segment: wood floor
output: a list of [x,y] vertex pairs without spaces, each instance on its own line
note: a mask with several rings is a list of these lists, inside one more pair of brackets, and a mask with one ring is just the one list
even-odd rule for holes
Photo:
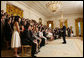
[[[83,42],[80,37],[72,37],[68,38],[67,36],[67,44],[62,44],[62,39],[58,39],[53,41],[49,41],[48,44],[41,48],[39,53],[35,55],[38,57],[83,57]],[[1,53],[1,57],[14,57],[13,54],[13,50],[2,50]],[[30,57],[27,53],[24,57]],[[21,56],[21,52],[19,55]]]

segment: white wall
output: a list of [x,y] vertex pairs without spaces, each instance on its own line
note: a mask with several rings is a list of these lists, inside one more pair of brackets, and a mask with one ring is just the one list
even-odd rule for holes
[[[79,18],[83,18],[83,14],[71,14],[69,15],[64,15],[64,19],[67,19],[68,27],[72,26],[72,30],[74,31],[74,35],[76,35],[75,24],[75,19]],[[60,27],[60,23],[59,19],[60,21],[60,16],[56,16],[55,18],[51,18],[47,19],[47,21],[50,20],[52,20],[54,24],[54,29],[56,27]]]
[[6,1],[1,1],[1,10],[4,10],[6,13]]
[[6,13],[6,3],[10,3],[22,9],[23,11],[23,17],[26,18],[33,19],[37,21],[38,22],[39,22],[39,18],[42,18],[42,23],[45,24],[46,24],[45,20],[46,18],[44,16],[33,9],[34,10],[30,9],[30,6],[29,8],[25,6],[27,5],[24,5],[21,3],[17,1],[1,1],[1,9],[3,9]]

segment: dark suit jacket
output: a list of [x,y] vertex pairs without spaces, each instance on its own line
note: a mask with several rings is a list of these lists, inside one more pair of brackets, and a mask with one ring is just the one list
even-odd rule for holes
[[3,37],[4,33],[4,25],[1,21],[1,34]]
[[5,38],[4,33],[4,25],[1,21],[1,48],[4,44],[4,36]]
[[66,26],[63,26],[62,31],[63,31],[62,34],[64,36],[66,36]]
[[22,37],[23,36],[21,39],[23,45],[26,44],[24,45],[29,44],[33,43],[34,38],[32,36],[32,32],[28,30],[24,30]]
[[32,36],[32,32],[28,30],[25,29],[23,33],[22,34],[23,37],[21,38],[22,44],[23,45],[28,45],[32,46],[32,51],[31,52],[33,57],[36,51],[36,44],[32,41],[34,40]]
[[46,37],[47,35],[45,31],[43,31],[43,36]]
[[6,39],[7,41],[11,41],[12,31],[11,25],[7,23],[5,25],[5,33]]

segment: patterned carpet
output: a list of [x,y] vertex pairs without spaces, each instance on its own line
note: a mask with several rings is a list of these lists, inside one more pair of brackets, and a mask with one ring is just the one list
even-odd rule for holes
[[[67,38],[67,44],[62,44],[62,39],[58,39],[53,41],[48,41],[50,42],[39,50],[41,51],[37,54],[35,55],[38,57],[83,57],[83,41],[79,39],[82,39],[79,37],[70,37],[72,38]],[[4,57],[13,57],[13,50],[2,50],[1,52],[1,56]],[[25,57],[30,57],[28,56],[27,56]],[[21,55],[21,54],[20,53],[20,55]]]

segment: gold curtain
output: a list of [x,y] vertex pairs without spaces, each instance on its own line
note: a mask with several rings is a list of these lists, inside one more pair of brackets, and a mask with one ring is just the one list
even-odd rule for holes
[[[60,22],[60,28],[64,27],[63,26],[63,22],[61,20]],[[68,26],[67,23],[67,20],[65,20],[64,23],[67,29]]]
[[83,20],[82,18],[80,23],[81,25],[81,35],[83,41]]
[[75,24],[76,32],[76,36],[79,36],[79,29],[77,20],[75,20]]
[[9,15],[13,14],[14,16],[19,15],[17,16],[23,17],[23,10],[22,10],[19,8],[13,5],[9,4],[7,4],[6,7],[6,11]]
[[81,35],[83,38],[83,18],[79,18],[75,20],[75,24],[76,32],[76,36],[79,36],[79,29],[78,22],[80,22],[81,30]]
[[67,21],[66,19],[64,23],[67,29],[68,25],[67,27]]
[[60,28],[64,27],[63,26],[63,22],[60,21]]

